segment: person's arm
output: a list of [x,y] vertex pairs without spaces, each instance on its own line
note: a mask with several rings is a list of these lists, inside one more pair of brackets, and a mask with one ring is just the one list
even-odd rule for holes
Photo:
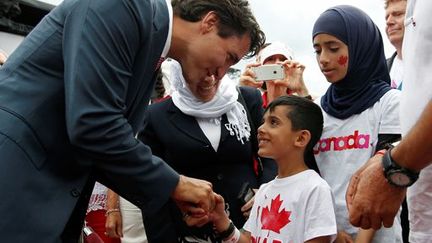
[[429,101],[428,105],[425,108],[416,124],[402,140],[400,144],[393,149],[392,148],[391,155],[392,159],[398,163],[402,167],[415,171],[419,171],[432,163],[432,122],[432,101]]
[[375,234],[375,230],[373,229],[369,229],[367,230],[363,229],[359,229],[357,236],[355,240],[355,243],[371,243]]
[[350,235],[344,231],[343,230],[339,230],[337,233],[336,238],[334,241],[334,243],[354,243],[354,241]]
[[[188,178],[179,176],[176,172],[160,159],[152,155],[150,148],[135,139],[135,133],[126,116],[129,107],[134,104],[128,98],[130,85],[139,82],[151,82],[151,78],[133,76],[137,73],[136,62],[144,61],[144,55],[137,59],[138,54],[146,53],[147,39],[142,37],[149,34],[153,20],[148,16],[153,16],[151,2],[144,1],[140,7],[142,11],[148,11],[148,15],[137,18],[133,8],[137,7],[118,1],[110,1],[109,4],[96,1],[75,1],[70,12],[65,18],[63,42],[64,76],[65,120],[68,135],[78,161],[91,164],[98,174],[101,182],[111,188],[149,214],[158,209],[171,197],[190,202],[209,210],[212,190],[210,183],[191,183]],[[147,53],[148,65],[153,62],[151,55]],[[138,93],[152,92],[143,88]],[[151,39],[158,35],[147,36]],[[154,67],[145,67],[153,71]],[[155,66],[158,56],[154,61]],[[153,185],[164,185],[158,187]]]
[[331,236],[321,236],[323,237],[319,237],[306,241],[304,242],[306,243],[330,243],[331,241]]
[[[219,234],[226,234],[226,232],[231,232],[227,236],[222,239],[224,240],[232,240],[229,242],[247,243],[251,243],[251,236],[250,232],[245,231],[241,231],[233,225],[225,211],[225,203],[223,197],[217,194],[216,199],[216,205],[214,211],[210,215],[210,220],[213,222],[214,228]],[[238,239],[236,242],[233,238]]]
[[119,238],[123,237],[122,219],[119,202],[119,196],[113,191],[109,189],[108,189],[107,193],[107,197],[106,208],[107,206],[106,215],[106,221],[105,225],[106,231],[107,236],[115,238]]
[[[355,226],[361,227],[366,229],[370,228],[379,229],[383,223],[384,227],[389,227],[393,224],[394,218],[405,196],[406,188],[398,187],[389,184],[383,174],[382,159],[383,155],[376,155],[370,159],[367,163],[356,172],[351,179],[346,196],[347,205],[349,210],[350,222]],[[432,135],[432,126],[430,122],[432,119],[432,101],[429,102],[416,124],[405,137],[401,140],[400,144],[391,150],[391,157],[399,166],[415,171],[419,171],[432,163],[432,140],[430,139]]]

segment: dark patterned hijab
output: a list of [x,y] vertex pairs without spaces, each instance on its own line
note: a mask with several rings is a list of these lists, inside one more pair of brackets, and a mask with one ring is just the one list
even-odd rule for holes
[[355,7],[346,5],[341,5],[330,8],[321,14],[315,23],[313,30],[313,39],[316,35],[324,33],[334,36],[347,45],[349,52],[348,74],[341,80],[336,83],[330,85],[330,86],[321,100],[321,107],[330,115],[340,119],[345,119],[351,116],[362,112],[375,104],[386,92],[390,90],[390,79],[386,62],[382,38],[379,30],[367,14]]

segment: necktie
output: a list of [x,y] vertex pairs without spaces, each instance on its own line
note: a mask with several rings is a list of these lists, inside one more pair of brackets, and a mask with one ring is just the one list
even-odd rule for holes
[[155,71],[159,70],[161,66],[162,62],[166,59],[164,57],[160,57],[156,65]]

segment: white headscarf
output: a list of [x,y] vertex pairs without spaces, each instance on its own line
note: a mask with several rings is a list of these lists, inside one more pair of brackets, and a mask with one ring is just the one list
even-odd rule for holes
[[217,91],[214,97],[210,101],[206,102],[201,101],[193,95],[187,85],[182,73],[181,65],[176,61],[172,60],[171,70],[172,98],[174,105],[180,109],[184,113],[193,117],[209,119],[217,124],[221,123],[219,118],[224,114],[227,114],[228,124],[224,124],[231,136],[235,135],[240,142],[244,145],[244,139],[248,142],[250,135],[250,127],[245,109],[242,104],[237,101],[239,95],[235,85],[229,78],[225,77],[221,80]]
[[276,42],[273,42],[269,45],[260,51],[257,56],[257,61],[261,63],[262,64],[264,64],[265,60],[270,57],[279,54],[285,56],[285,58],[289,60],[293,60],[294,58],[294,53],[291,48],[290,48],[282,42]]

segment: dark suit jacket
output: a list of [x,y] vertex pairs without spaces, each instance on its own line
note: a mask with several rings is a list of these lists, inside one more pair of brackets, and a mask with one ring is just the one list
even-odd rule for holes
[[2,242],[73,242],[78,237],[92,187],[96,179],[113,189],[149,214],[159,209],[166,201],[178,182],[178,174],[158,158],[152,156],[150,149],[134,137],[143,122],[144,111],[153,87],[154,72],[168,33],[169,19],[165,0],[72,0],[65,1],[46,16],[10,57],[7,63],[0,70],[0,233]]
[[[171,98],[161,102],[151,105],[146,113],[145,128],[143,132],[139,134],[139,139],[150,146],[154,155],[160,156],[179,173],[185,175],[210,181],[213,185],[214,191],[222,195],[229,205],[230,217],[239,229],[246,222],[240,210],[241,206],[237,198],[243,183],[248,181],[252,188],[258,188],[261,183],[274,179],[277,169],[273,160],[263,159],[264,173],[262,177],[258,179],[253,170],[252,154],[256,153],[256,148],[252,148],[250,141],[243,144],[237,140],[235,136],[231,136],[223,124],[227,123],[227,115],[222,115],[221,137],[217,153],[213,148],[194,117],[182,113],[174,104]],[[261,95],[257,89],[248,87],[241,87],[241,91],[254,124],[256,129],[261,125],[263,112]],[[147,236],[155,242],[167,242],[168,240],[155,237],[151,234],[169,235],[167,233],[160,234],[162,228],[170,220],[162,216],[164,212],[160,212],[155,219],[144,214]],[[185,228],[181,227],[181,231],[186,232]],[[157,223],[158,219],[162,222]]]
[[386,59],[387,66],[389,71],[391,70],[395,57],[396,59],[397,53],[398,52],[394,52],[392,56],[391,57]]

